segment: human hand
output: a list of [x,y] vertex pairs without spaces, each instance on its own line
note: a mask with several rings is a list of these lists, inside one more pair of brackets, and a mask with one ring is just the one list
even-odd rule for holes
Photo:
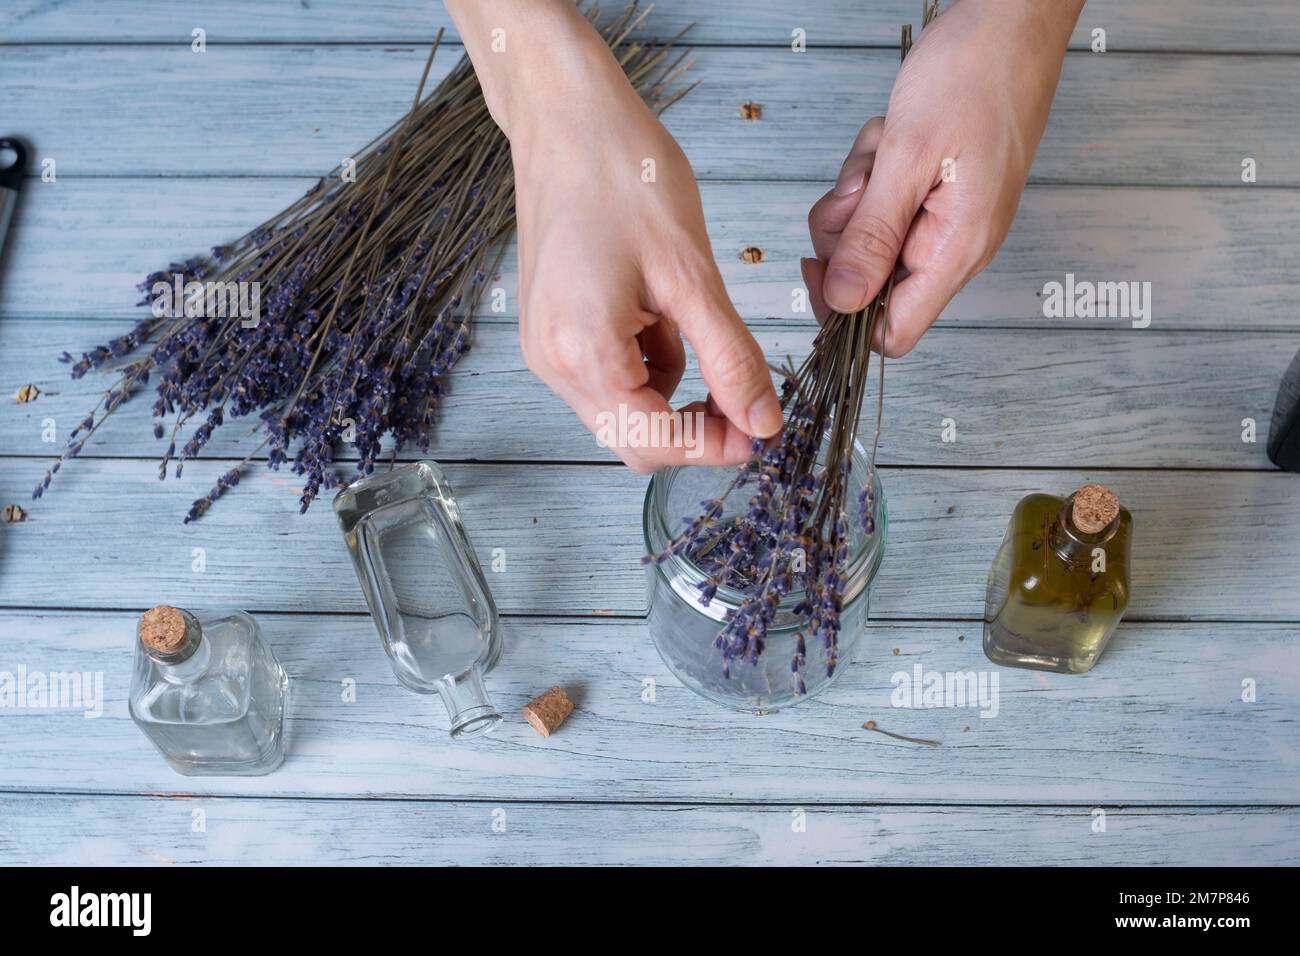
[[[642,441],[615,438],[609,446],[633,469],[643,473],[674,463],[731,464],[749,456],[752,435],[767,437],[781,429],[782,417],[762,351],[731,304],[711,251],[693,173],[679,147],[631,89],[595,88],[559,131],[533,131],[523,142],[514,137],[520,273],[521,345],[526,362],[599,437],[620,408],[648,423],[671,411],[668,403],[684,371],[685,355],[679,331],[691,341],[711,398],[682,407],[680,414],[703,415],[703,436],[688,431],[666,447],[650,428]],[[654,160],[654,181],[642,181],[643,160]]]
[[898,72],[885,116],[870,119],[856,138],[835,185],[810,211],[809,226],[816,258],[803,260],[803,272],[819,319],[831,308],[848,314],[862,308],[895,275],[884,331],[876,345],[889,357],[909,352],[955,294],[992,259],[1010,229],[1047,118],[1070,34],[1083,0],[958,0],[921,32]]
[[[483,84],[494,117],[510,137],[516,182],[521,342],[525,362],[630,466],[641,473],[676,464],[735,464],[751,454],[751,436],[768,438],[782,428],[782,414],[763,354],[731,303],[711,251],[694,176],[685,155],[629,83],[599,34],[568,3],[524,5],[529,15],[548,18],[543,44],[517,50],[510,60],[482,56],[494,68]],[[654,426],[672,412],[668,403],[685,369],[681,331],[693,346],[710,396],[677,410],[703,429],[683,432],[679,417],[667,442]],[[647,423],[642,433],[610,434],[609,420]]]

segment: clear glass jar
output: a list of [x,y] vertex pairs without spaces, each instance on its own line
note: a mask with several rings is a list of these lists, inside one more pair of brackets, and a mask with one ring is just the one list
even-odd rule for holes
[[495,729],[503,719],[488,697],[483,675],[495,665],[502,647],[498,612],[464,528],[457,503],[444,474],[435,462],[426,460],[375,474],[348,485],[335,496],[334,508],[373,620],[396,676],[407,687],[421,694],[439,694],[448,710],[452,738],[469,738]]
[[[803,598],[803,590],[792,590],[780,603],[774,625],[765,632],[765,648],[754,664],[733,660],[728,677],[715,637],[744,600],[742,593],[722,585],[706,607],[700,603],[701,587],[709,575],[685,555],[673,555],[661,563],[647,563],[648,623],[653,643],[667,666],[683,684],[709,700],[729,708],[761,714],[788,707],[824,690],[843,670],[868,622],[870,588],[884,555],[887,533],[887,512],[883,490],[866,451],[857,443],[845,501],[853,513],[869,475],[875,499],[875,532],[867,535],[856,519],[850,519],[851,534],[838,649],[840,665],[828,676],[822,646],[808,640],[807,661],[802,672],[807,694],[799,694],[791,667],[801,621],[792,612]],[[699,513],[701,501],[716,497],[735,475],[734,468],[680,467],[666,469],[652,476],[643,507],[643,539],[648,554],[660,554],[682,527],[682,519]],[[742,488],[727,498],[720,521],[745,513],[750,495]]]

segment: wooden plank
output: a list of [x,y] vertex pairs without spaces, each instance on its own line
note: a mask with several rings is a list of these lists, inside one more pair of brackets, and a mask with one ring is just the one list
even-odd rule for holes
[[[1300,631],[1293,625],[1125,623],[1099,666],[1085,676],[1071,676],[995,667],[982,655],[979,627],[964,623],[873,624],[844,672],[826,693],[790,710],[760,717],[723,710],[682,687],[660,662],[641,621],[507,619],[505,652],[487,682],[506,720],[495,733],[467,744],[450,742],[443,705],[398,685],[367,616],[259,615],[264,634],[294,680],[288,759],[277,772],[262,778],[186,778],[173,773],[130,721],[126,706],[136,617],[132,613],[0,612],[0,671],[102,673],[102,717],[83,717],[89,708],[0,710],[0,790],[241,795],[436,797],[449,799],[752,802],[1064,803],[1082,807],[1113,803],[1295,804],[1300,796],[1295,722],[1300,713]],[[997,675],[997,695],[983,707],[894,707],[894,687],[918,668],[931,672]],[[555,736],[544,741],[523,721],[518,708],[553,683],[567,687],[578,709]],[[940,742],[938,747],[919,746],[861,728],[868,719],[889,732]],[[1256,703],[1241,701],[1245,678],[1256,681]],[[157,598],[191,601],[190,594],[158,588]],[[355,681],[354,701],[343,701],[344,681]]]
[[[1292,341],[1271,333],[1168,333],[1152,330],[1105,331],[962,329],[934,329],[912,355],[886,366],[887,404],[879,460],[888,465],[1143,467],[1274,469],[1265,452],[1270,415]],[[471,351],[450,377],[451,391],[430,452],[441,460],[609,462],[613,459],[576,420],[565,404],[523,366],[514,327],[482,324]],[[51,419],[62,437],[96,404],[107,381],[94,373],[74,382],[54,357],[66,349],[77,356],[109,331],[105,324],[65,320],[11,320],[0,322],[0,383],[9,402],[0,434],[0,455],[48,456],[58,450],[46,440]],[[82,456],[147,457],[160,455],[165,443],[154,439],[150,417],[154,393],[148,389],[117,412],[113,420],[93,436]],[[810,322],[782,330],[765,323],[755,332],[771,361],[806,357],[814,335]],[[252,422],[219,428],[205,451],[211,457],[244,457]],[[676,401],[702,397],[705,391],[693,359]],[[43,390],[37,401],[12,405],[13,393],[26,382]],[[1256,419],[1257,442],[1242,442],[1242,420]],[[957,442],[944,443],[942,421],[949,417],[957,424]],[[874,402],[864,413],[864,435],[874,428]]]
[[[667,807],[518,803],[500,807],[470,803],[399,803],[380,801],[273,801],[173,798],[83,798],[63,796],[0,797],[0,863],[5,865],[126,866],[153,865],[838,865],[1294,865],[1300,858],[1300,814],[1295,810],[1113,808],[1107,811],[1105,833],[1092,833],[1092,810],[1031,808]],[[795,832],[793,814],[801,812],[802,832]]]
[[[1296,541],[1300,539],[1300,481],[1283,472],[924,469],[887,468],[882,471],[890,518],[888,551],[874,595],[876,617],[971,618],[982,617],[986,574],[1016,500],[1033,490],[1066,493],[1091,479],[1108,482],[1135,516],[1131,619],[1300,621]],[[66,467],[42,502],[26,500],[43,470],[43,461],[0,458],[0,502],[20,502],[30,509],[24,523],[5,525],[0,563],[0,604],[36,607],[146,607],[160,600],[223,605],[236,596],[248,609],[358,611],[365,608],[326,497],[301,517],[297,514],[298,478],[257,469],[198,523],[180,524],[191,500],[206,492],[229,463],[193,461],[182,479],[160,486],[150,461],[85,460]],[[646,481],[621,467],[465,464],[447,466],[448,477],[460,500],[468,533],[486,567],[497,547],[505,550],[508,569],[490,580],[501,610],[513,613],[643,613],[641,508]],[[193,572],[194,548],[204,549],[206,571]],[[51,573],[51,561],[76,572],[74,579]]]
[[[1068,272],[1092,281],[1146,281],[1152,283],[1152,331],[1178,329],[1297,329],[1295,262],[1300,261],[1300,240],[1291,224],[1300,219],[1300,191],[1283,190],[1132,189],[1031,187],[1024,195],[1017,221],[996,260],[959,295],[939,322],[945,324],[1131,330],[1129,319],[1045,319],[1042,296],[1046,282],[1062,282]],[[237,237],[291,203],[311,184],[306,179],[68,179],[29,184],[6,247],[4,281],[0,283],[0,316],[112,318],[119,323],[140,318],[138,283],[149,273]],[[807,210],[826,188],[823,183],[705,183],[701,187],[713,247],[729,290],[741,314],[751,321],[770,317],[798,321],[793,291],[801,287],[798,257],[810,254],[806,225]],[[508,294],[503,315],[485,311],[484,318],[512,322],[517,314],[515,253],[509,249],[498,280]],[[747,265],[739,255],[749,245],[763,249],[763,262]]]
[[[34,46],[9,48],[0,64],[0,85],[9,92],[8,126],[33,140],[37,158],[54,157],[61,176],[165,174],[202,175],[257,174],[320,176],[405,113],[427,54],[424,46],[286,46],[216,47],[197,55],[186,46],[111,46]],[[1289,56],[1069,54],[1049,125],[1032,171],[1034,181],[1096,184],[1241,186],[1241,160],[1254,158],[1261,185],[1300,186],[1300,171],[1292,159],[1300,150],[1300,125],[1270,119],[1294,115],[1293,90],[1300,86],[1300,58]],[[899,59],[893,50],[820,50],[798,55],[783,48],[712,48],[697,50],[698,89],[665,115],[701,179],[832,180],[862,122],[885,109]],[[764,105],[762,121],[741,120],[739,104],[753,100]],[[436,62],[430,78],[437,81],[455,62],[451,55]],[[133,115],[131,135],[123,136],[120,116]],[[176,109],[159,108],[159,90],[164,90]],[[835,93],[809,97],[811,89]]]
[[[89,0],[27,0],[0,11],[0,43],[157,42],[187,44],[196,25],[207,29],[209,44],[297,42],[412,42],[427,38],[440,27],[453,28],[441,3],[414,10],[406,0],[381,0],[361,5],[343,0],[313,0],[309,3],[267,5],[250,0],[155,0],[148,4],[106,5]],[[809,47],[859,45],[894,46],[901,22],[918,22],[918,4],[907,0],[879,0],[865,6],[856,0],[825,1],[796,15],[781,3],[750,0],[717,0],[705,6],[683,0],[656,0],[653,13],[638,35],[649,38],[669,36],[693,23],[692,39],[695,43],[789,45],[793,28],[804,29]],[[1089,49],[1092,28],[1103,27],[1110,50],[1226,50],[1300,52],[1300,25],[1288,0],[1255,0],[1246,16],[1231,6],[1206,0],[1184,0],[1176,7],[1111,0],[1089,0],[1073,39],[1072,48]],[[616,3],[605,6],[612,13],[622,8]]]

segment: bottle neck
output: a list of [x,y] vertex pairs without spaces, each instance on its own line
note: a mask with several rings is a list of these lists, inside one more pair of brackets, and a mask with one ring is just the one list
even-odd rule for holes
[[478,662],[460,674],[445,676],[439,683],[438,689],[451,719],[451,736],[455,739],[468,738],[495,729],[503,718],[492,704],[487,694],[483,678],[483,670]]
[[161,666],[161,672],[168,681],[180,683],[189,682],[203,673],[206,669],[210,659],[210,650],[208,642],[204,640],[201,626],[198,620],[187,611],[181,611],[185,625],[184,640],[176,650],[168,652],[146,649],[146,654]]
[[1115,534],[1119,525],[1118,516],[1107,526],[1099,532],[1089,534],[1079,529],[1072,520],[1074,498],[1072,494],[1065,502],[1057,519],[1050,532],[1050,544],[1055,553],[1068,564],[1076,566],[1091,563],[1093,556],[1092,552],[1095,548],[1104,546]]

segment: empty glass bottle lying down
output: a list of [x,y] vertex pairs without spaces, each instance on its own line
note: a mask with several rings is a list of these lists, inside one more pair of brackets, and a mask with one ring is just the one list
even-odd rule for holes
[[501,650],[499,615],[473,550],[465,534],[457,504],[441,469],[432,461],[422,461],[364,478],[340,490],[333,504],[371,614],[396,676],[404,685],[419,693],[440,695],[449,712],[453,739],[466,738],[493,730],[503,719],[488,698],[483,675],[495,665]]

